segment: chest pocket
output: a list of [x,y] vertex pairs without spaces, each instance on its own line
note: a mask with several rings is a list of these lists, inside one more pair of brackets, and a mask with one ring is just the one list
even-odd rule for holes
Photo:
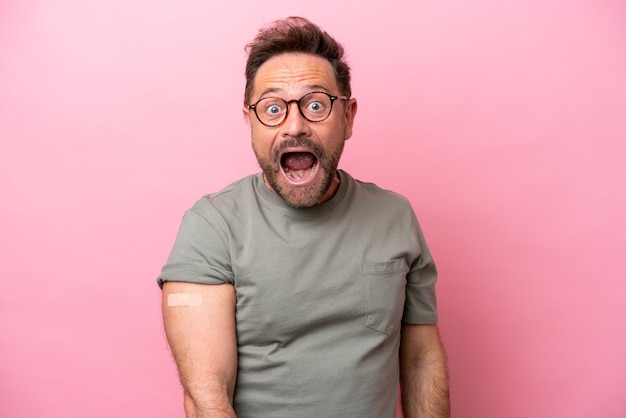
[[398,330],[401,322],[405,299],[406,277],[408,270],[405,260],[401,258],[387,261],[365,261],[362,266],[362,277],[365,285],[366,301],[366,307],[365,322],[366,326],[383,333],[390,335]]

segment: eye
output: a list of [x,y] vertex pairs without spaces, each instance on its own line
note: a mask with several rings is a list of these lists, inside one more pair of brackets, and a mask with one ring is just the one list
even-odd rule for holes
[[271,98],[267,98],[262,100],[258,103],[258,108],[261,112],[265,116],[270,118],[279,117],[285,113],[285,106],[284,102],[279,99]]
[[281,110],[281,107],[278,105],[274,104],[269,106],[266,111],[268,114],[273,115],[279,114]]
[[307,109],[310,111],[315,112],[319,112],[323,110],[324,109],[324,105],[322,102],[318,101],[312,101],[307,105]]

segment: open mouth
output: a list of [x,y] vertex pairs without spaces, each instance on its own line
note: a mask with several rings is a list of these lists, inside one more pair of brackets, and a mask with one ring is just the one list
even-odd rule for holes
[[319,166],[318,158],[312,152],[286,152],[281,157],[281,166],[283,173],[289,182],[295,185],[301,185],[307,182],[315,176]]

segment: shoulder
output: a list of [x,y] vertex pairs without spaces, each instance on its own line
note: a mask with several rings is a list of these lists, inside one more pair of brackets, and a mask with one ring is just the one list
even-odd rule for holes
[[366,204],[374,206],[378,210],[382,209],[387,210],[393,209],[403,211],[408,211],[412,212],[411,202],[404,196],[391,190],[385,189],[372,182],[368,182],[361,180],[355,179],[345,172],[344,173],[348,181],[352,183],[354,190],[354,200],[360,204]]
[[258,175],[254,174],[240,179],[230,184],[219,191],[214,193],[210,193],[203,196],[188,210],[194,212],[203,217],[214,216],[216,211],[224,215],[232,214],[234,211],[241,210],[241,206],[250,202],[252,197],[256,192],[255,181],[256,183]]

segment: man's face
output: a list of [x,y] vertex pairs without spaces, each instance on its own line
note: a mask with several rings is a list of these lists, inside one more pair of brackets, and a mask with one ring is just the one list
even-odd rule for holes
[[[283,124],[277,127],[268,127],[260,123],[253,111],[244,106],[244,117],[251,130],[252,145],[267,185],[293,207],[307,207],[324,202],[333,196],[338,186],[338,180],[336,172],[345,141],[350,138],[357,106],[355,99],[349,101],[338,100],[333,104],[330,116],[321,122],[310,122],[301,115],[295,102],[290,104],[287,117]],[[334,73],[328,61],[315,55],[296,53],[285,53],[271,58],[259,68],[254,79],[254,88],[251,95],[250,104],[266,97],[277,97],[288,101],[301,98],[308,93],[322,91],[334,96],[340,96]]]

